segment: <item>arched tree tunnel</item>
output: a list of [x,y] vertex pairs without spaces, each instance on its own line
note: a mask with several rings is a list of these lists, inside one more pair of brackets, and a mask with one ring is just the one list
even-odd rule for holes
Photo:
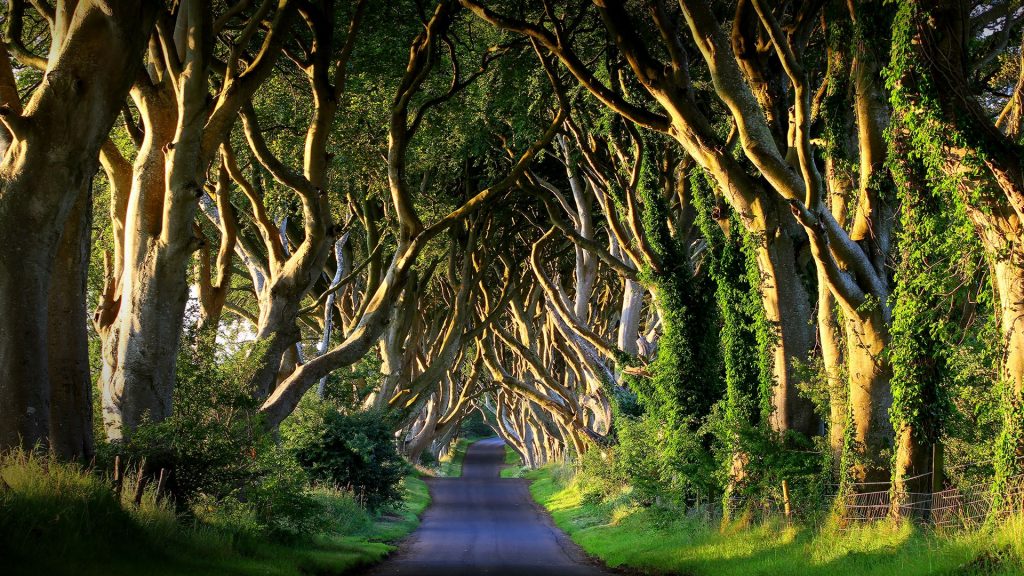
[[204,474],[173,473],[168,485],[188,511],[201,493],[248,500],[271,467],[307,475],[317,464],[259,465],[300,438],[327,442],[332,418],[381,426],[389,442],[412,466],[435,463],[452,449],[469,420],[481,420],[532,470],[555,462],[628,488],[640,508],[770,510],[780,502],[849,502],[878,493],[877,516],[933,521],[914,498],[985,483],[993,510],[1007,503],[1024,470],[1024,155],[1022,144],[1024,9],[1011,0],[569,2],[464,0],[381,2],[374,0],[153,1],[3,1],[0,92],[0,454],[46,453],[57,462],[112,467],[132,457],[141,481],[186,462],[204,461]]

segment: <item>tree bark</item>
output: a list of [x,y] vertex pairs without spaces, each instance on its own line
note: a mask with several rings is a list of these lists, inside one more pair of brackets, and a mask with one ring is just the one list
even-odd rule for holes
[[49,435],[51,449],[60,457],[69,460],[88,461],[94,453],[92,420],[93,408],[87,325],[86,294],[91,240],[92,196],[89,186],[81,192],[67,220],[54,262],[48,305],[47,347],[51,393]]
[[[180,319],[186,301],[174,277],[157,277],[163,261],[155,252],[160,246],[167,181],[164,152],[173,141],[178,115],[174,94],[164,85],[136,89],[134,95],[146,134],[134,161],[131,191],[126,209],[123,245],[124,259],[118,286],[120,295],[116,317],[104,343],[104,371],[102,377],[104,424],[108,440],[120,440],[124,432],[136,428],[146,417],[156,423],[170,415]],[[185,266],[184,254],[180,265]],[[169,298],[177,292],[178,298]]]
[[999,305],[997,315],[1005,349],[1001,375],[1018,404],[1024,399],[1024,249],[1017,249],[996,260],[993,265],[993,282]]
[[69,17],[67,32],[55,35],[42,84],[37,88],[22,114],[5,113],[4,124],[14,128],[14,141],[0,164],[0,265],[0,449],[46,444],[50,426],[50,390],[48,342],[49,296],[53,266],[60,239],[76,199],[96,170],[98,154],[141,62],[141,54],[152,25],[156,4],[116,0],[106,3],[79,2]]
[[824,279],[819,277],[817,326],[825,381],[827,387],[829,408],[827,436],[832,455],[833,471],[838,472],[841,462],[845,443],[849,412],[847,380],[844,376],[845,370],[842,335],[843,331],[836,317],[836,300]]
[[811,436],[818,434],[818,425],[811,402],[800,396],[797,388],[798,376],[795,372],[795,363],[807,361],[814,346],[814,326],[809,321],[811,314],[809,297],[797,269],[796,247],[788,231],[778,229],[768,233],[763,245],[756,247],[756,257],[761,275],[760,292],[767,322],[776,330],[771,346],[774,385],[771,394],[772,413],[768,417],[772,429],[779,432],[793,430]]
[[848,318],[845,325],[847,344],[846,354],[849,384],[849,402],[852,418],[855,461],[852,467],[852,477],[855,482],[886,482],[890,480],[889,460],[882,455],[892,450],[894,433],[888,413],[893,401],[890,383],[892,371],[885,356],[884,350],[888,342],[888,327],[881,308],[877,308],[862,318]]
[[643,301],[645,292],[640,283],[627,279],[622,280],[623,291],[617,336],[617,346],[626,353],[636,355],[640,353],[638,341]]
[[993,282],[999,303],[998,314],[999,327],[1003,337],[1004,357],[1000,376],[1004,384],[1003,403],[1003,435],[999,455],[1005,464],[997,468],[997,474],[1001,480],[1021,472],[1024,467],[1024,423],[1019,420],[1024,411],[1024,250],[1021,246],[1021,236],[1017,234],[1016,248],[1008,253],[1003,252],[993,265]]

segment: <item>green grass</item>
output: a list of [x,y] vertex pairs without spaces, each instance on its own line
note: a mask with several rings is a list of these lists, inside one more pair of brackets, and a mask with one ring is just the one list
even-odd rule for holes
[[590,554],[597,556],[611,566],[630,566],[644,571],[680,573],[695,576],[755,576],[762,575],[837,576],[995,575],[1018,575],[1024,573],[1024,518],[1018,517],[1001,525],[971,533],[944,534],[927,531],[905,524],[880,523],[843,531],[833,526],[815,528],[787,525],[783,521],[750,527],[737,525],[718,528],[656,508],[641,508],[631,504],[627,493],[612,503],[585,503],[565,472],[553,466],[528,473],[534,498],[551,512],[557,525]]
[[506,444],[505,447],[505,464],[500,473],[500,478],[519,478],[523,477],[524,470],[520,456],[512,448]]
[[437,468],[436,476],[440,477],[461,477],[462,473],[462,467],[466,452],[470,445],[485,438],[483,437],[469,436],[471,437],[459,438],[452,449],[445,456],[441,458]]
[[430,497],[427,484],[417,475],[408,475],[405,480],[405,500],[402,508],[382,516],[374,521],[371,529],[359,535],[371,543],[378,542],[396,542],[411,533],[419,524],[419,518],[429,505]]
[[46,458],[15,455],[0,460],[0,569],[4,576],[66,574],[105,576],[130,575],[290,576],[340,574],[356,567],[379,561],[394,548],[393,543],[410,533],[418,524],[418,517],[430,502],[426,485],[420,478],[411,475],[405,479],[406,497],[404,507],[375,517],[368,514],[346,493],[317,489],[313,495],[328,512],[323,534],[288,539],[259,533],[231,530],[180,518],[166,502],[158,502],[153,493],[148,491],[139,507],[119,502],[105,480],[76,466],[60,463]]

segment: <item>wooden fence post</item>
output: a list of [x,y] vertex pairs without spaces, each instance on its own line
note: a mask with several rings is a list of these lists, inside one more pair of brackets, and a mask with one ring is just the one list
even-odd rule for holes
[[162,499],[165,489],[165,485],[169,474],[165,468],[160,468],[159,476],[156,491],[156,498],[158,502]]
[[944,451],[943,446],[940,441],[936,441],[933,445],[932,464],[932,485],[931,490],[933,494],[944,490]]
[[133,496],[133,502],[136,507],[140,506],[144,494],[144,490],[147,483],[147,478],[145,475],[145,459],[143,458],[138,467],[138,471],[134,495]]
[[789,519],[791,518],[791,504],[788,483],[785,479],[782,482],[783,497],[784,505],[784,513],[786,518]]
[[115,455],[114,466],[113,487],[118,503],[120,503],[123,485],[123,475],[122,464],[120,455]]

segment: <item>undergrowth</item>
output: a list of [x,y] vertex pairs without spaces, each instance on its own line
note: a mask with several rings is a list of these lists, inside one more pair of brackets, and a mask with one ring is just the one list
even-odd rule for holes
[[404,479],[405,504],[372,516],[348,492],[325,488],[310,489],[307,495],[317,514],[317,531],[293,542],[283,541],[267,532],[253,529],[252,509],[243,505],[232,506],[219,502],[195,502],[189,512],[178,511],[168,499],[159,500],[151,487],[145,490],[138,506],[133,502],[134,486],[127,479],[119,500],[106,475],[44,456],[13,452],[0,458],[0,557],[4,576],[49,574],[104,575],[275,575],[338,574],[351,568],[380,560],[394,547],[390,544],[411,532],[430,500],[425,483],[414,475]]

